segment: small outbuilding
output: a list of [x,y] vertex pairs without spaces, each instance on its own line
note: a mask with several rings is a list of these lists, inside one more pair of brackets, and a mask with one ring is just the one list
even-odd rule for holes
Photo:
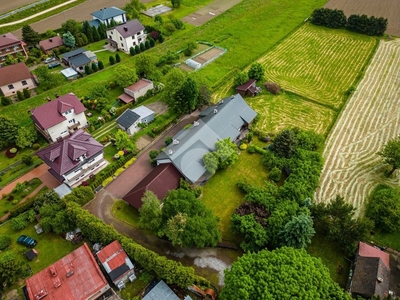
[[78,74],[74,69],[70,68],[65,68],[67,69],[63,69],[61,72],[67,79],[68,80],[74,80],[78,78]]
[[150,284],[148,288],[151,288],[142,299],[145,300],[158,300],[162,299],[169,300],[178,300],[180,299],[168,285],[162,280],[160,281],[154,285]]
[[125,131],[130,135],[132,135],[140,130],[139,124],[142,123],[147,124],[154,120],[154,113],[155,112],[144,106],[140,106],[134,109],[128,109],[122,114],[118,117],[116,121],[119,128]]
[[124,94],[119,95],[119,99],[125,103],[135,102],[137,98],[138,98],[145,95],[148,91],[154,88],[154,86],[153,82],[147,79],[141,78],[143,79],[141,79],[135,83],[125,88],[124,89]]
[[240,94],[242,97],[249,96],[253,96],[257,95],[260,91],[260,88],[256,86],[256,80],[254,79],[250,79],[245,83],[236,87],[236,92]]
[[27,253],[26,251],[26,256],[31,262],[36,256],[37,258],[38,254],[37,250],[33,249],[29,250]]

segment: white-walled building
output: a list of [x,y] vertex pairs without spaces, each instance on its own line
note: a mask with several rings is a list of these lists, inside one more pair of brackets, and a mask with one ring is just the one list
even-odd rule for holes
[[72,92],[31,110],[31,117],[34,122],[35,128],[47,139],[52,142],[68,137],[70,134],[79,129],[87,126],[87,120],[85,114],[86,109],[77,97]]
[[130,48],[142,44],[140,43],[145,43],[147,37],[144,26],[136,19],[134,19],[125,23],[111,28],[106,31],[107,35],[107,39],[111,46],[115,48],[128,53]]
[[53,144],[37,152],[37,155],[50,167],[49,171],[57,180],[66,184],[71,187],[81,184],[83,181],[88,179],[91,175],[96,173],[106,165],[103,152],[104,146],[93,138],[90,134],[80,129],[68,138],[59,142]]
[[121,94],[119,97],[120,100],[126,103],[135,102],[139,97],[144,96],[147,92],[148,91],[154,89],[154,85],[152,81],[148,80],[149,79],[142,78],[135,83],[125,88],[124,89],[124,94]]
[[130,135],[132,135],[140,130],[141,127],[138,125],[141,123],[147,124],[154,120],[154,113],[155,112],[144,106],[140,106],[134,109],[128,109],[117,118],[116,121],[119,128],[125,131]]

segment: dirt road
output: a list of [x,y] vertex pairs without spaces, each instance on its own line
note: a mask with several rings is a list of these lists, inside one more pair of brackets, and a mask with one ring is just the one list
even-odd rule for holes
[[12,0],[14,1],[8,0],[3,0],[1,1],[0,10],[0,14],[2,14],[13,10],[26,5],[36,2],[35,0]]

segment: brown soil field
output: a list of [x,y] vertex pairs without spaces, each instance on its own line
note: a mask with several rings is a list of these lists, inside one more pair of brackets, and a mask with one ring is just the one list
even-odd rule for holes
[[189,15],[183,18],[182,17],[182,21],[191,24],[195,26],[200,26],[213,18],[229,9],[242,1],[243,0],[216,0],[208,5]]
[[[121,7],[130,2],[129,0],[114,0],[111,2],[108,0],[88,0],[81,4],[72,8],[66,10],[60,13],[47,18],[37,22],[30,24],[33,29],[38,32],[41,33],[45,32],[50,29],[55,29],[60,28],[62,23],[69,19],[73,19],[77,21],[83,21],[92,19],[91,13],[100,9],[101,8],[112,6]],[[19,38],[22,38],[22,29],[11,32]],[[16,0],[21,1],[23,0]]]
[[388,27],[386,33],[392,35],[396,36],[400,36],[400,1],[396,0],[331,0],[323,7],[334,9],[338,9],[343,10],[347,17],[353,14],[365,14],[369,16],[383,17],[388,19]]
[[200,55],[194,58],[193,60],[199,63],[203,64],[215,57],[219,55],[224,51],[218,48],[213,48],[208,51],[207,51]]
[[35,0],[15,0],[11,1],[3,0],[1,1],[0,10],[0,14],[3,14],[16,9],[23,6],[36,2]]

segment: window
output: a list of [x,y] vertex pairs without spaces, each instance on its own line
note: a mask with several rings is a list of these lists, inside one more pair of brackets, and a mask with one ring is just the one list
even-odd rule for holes
[[18,49],[20,47],[18,46],[14,46],[14,51]]
[[109,35],[109,39],[112,39],[112,37],[113,36]]
[[7,48],[4,50],[9,51],[10,51],[10,48]]
[[136,42],[133,42],[133,46],[136,46]]
[[75,119],[72,119],[68,121],[70,124],[73,123],[75,123]]
[[65,112],[65,115],[67,115],[71,113],[71,110],[69,110]]
[[13,84],[9,84],[11,85],[8,85],[8,87],[11,91],[12,88],[13,90],[14,88]]
[[24,81],[21,81],[22,85],[27,85],[27,84],[26,80],[22,80]]
[[3,61],[7,58],[4,56],[2,56],[1,59]]
[[135,35],[140,35],[141,32],[140,31],[136,33],[138,34]]
[[111,34],[113,34],[113,31],[111,31]]
[[120,37],[120,41],[122,41],[122,37]]
[[121,43],[121,47],[124,47],[124,45],[125,44]]
[[139,44],[142,40],[140,37],[138,40]]
[[61,131],[60,135],[63,135],[67,133],[67,130],[66,130],[62,132]]

